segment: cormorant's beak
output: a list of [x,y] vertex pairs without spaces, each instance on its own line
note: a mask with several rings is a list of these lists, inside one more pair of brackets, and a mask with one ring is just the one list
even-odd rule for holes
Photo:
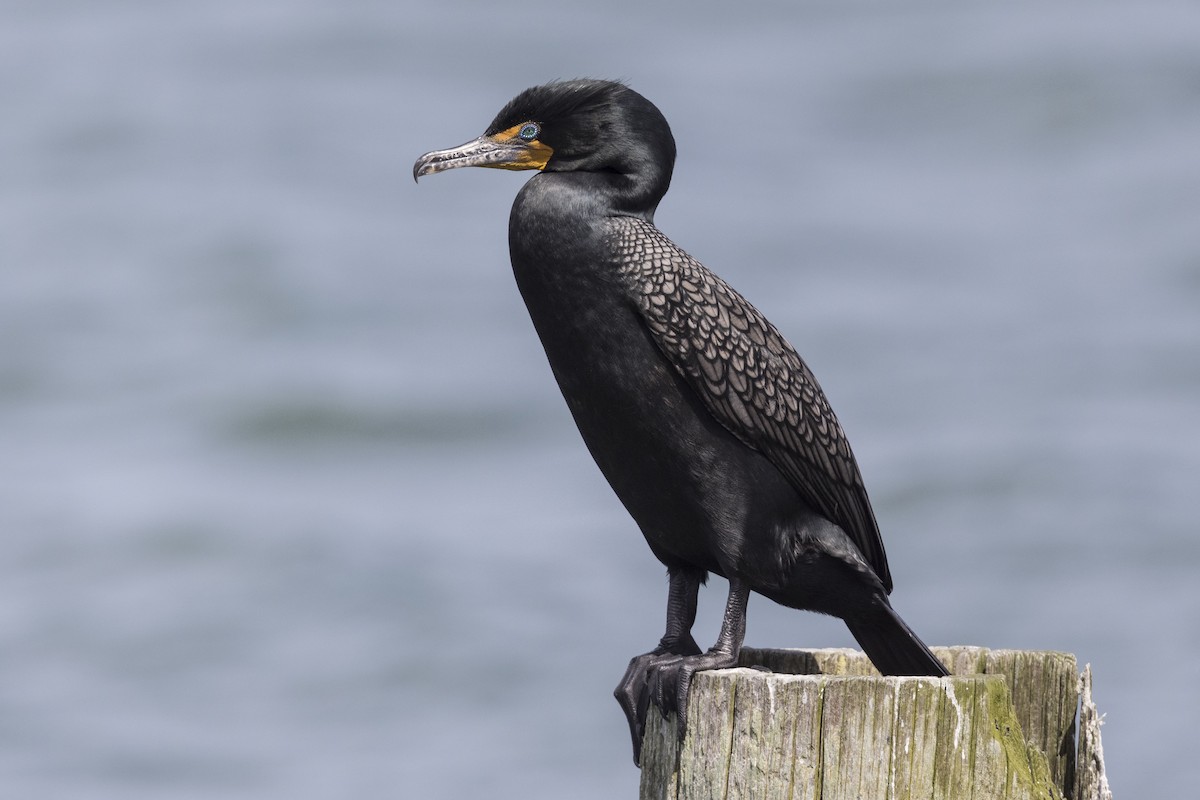
[[458,147],[426,153],[416,161],[413,171],[414,181],[423,176],[455,168],[476,166],[516,170],[543,169],[553,153],[553,149],[538,140],[527,141],[516,135],[520,126],[494,134],[482,136]]

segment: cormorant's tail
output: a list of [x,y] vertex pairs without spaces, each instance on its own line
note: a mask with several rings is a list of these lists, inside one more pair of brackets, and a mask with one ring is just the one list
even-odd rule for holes
[[882,597],[870,616],[845,620],[850,631],[870,660],[882,675],[909,676],[946,676],[948,672],[945,667]]

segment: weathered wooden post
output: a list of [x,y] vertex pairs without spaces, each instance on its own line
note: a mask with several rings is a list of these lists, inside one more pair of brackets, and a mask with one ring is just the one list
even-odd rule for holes
[[[880,677],[863,654],[850,650],[743,650],[740,668],[698,673],[691,689],[688,730],[682,743],[677,743],[675,721],[651,713],[642,752],[641,800],[798,800],[883,799],[1111,800],[1104,774],[1098,722],[1090,696],[1090,671],[1081,678],[1071,654],[957,647],[932,649],[953,673],[950,678]],[[1081,688],[1083,695],[1078,752],[1075,733]]]

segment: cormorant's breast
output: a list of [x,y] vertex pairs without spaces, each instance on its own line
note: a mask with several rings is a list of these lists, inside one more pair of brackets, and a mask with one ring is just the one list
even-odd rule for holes
[[716,421],[680,373],[661,353],[647,328],[622,267],[618,244],[627,226],[646,224],[643,220],[612,213],[603,203],[602,176],[569,173],[536,175],[519,194],[510,219],[510,248],[516,280],[564,397],[591,454],[661,560],[706,569],[723,575],[735,567],[747,529],[771,530],[774,522],[797,508],[797,496],[777,470],[758,452],[749,448]]

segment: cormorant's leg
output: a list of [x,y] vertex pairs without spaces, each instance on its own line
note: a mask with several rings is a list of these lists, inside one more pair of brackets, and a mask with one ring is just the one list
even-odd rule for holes
[[647,711],[651,693],[648,688],[647,675],[652,665],[664,659],[699,655],[701,651],[691,635],[691,628],[695,620],[699,587],[706,576],[705,570],[668,569],[669,589],[667,608],[666,630],[658,645],[653,651],[633,658],[614,693],[628,720],[633,744],[633,756],[635,764],[639,764]]
[[728,668],[736,665],[744,639],[746,612],[750,590],[748,584],[731,577],[729,593],[718,640],[706,653],[689,656],[680,656],[657,661],[650,670],[646,687],[654,703],[658,706],[665,717],[672,711],[677,713],[678,732],[681,739],[686,730],[687,700],[693,675],[697,671]]

